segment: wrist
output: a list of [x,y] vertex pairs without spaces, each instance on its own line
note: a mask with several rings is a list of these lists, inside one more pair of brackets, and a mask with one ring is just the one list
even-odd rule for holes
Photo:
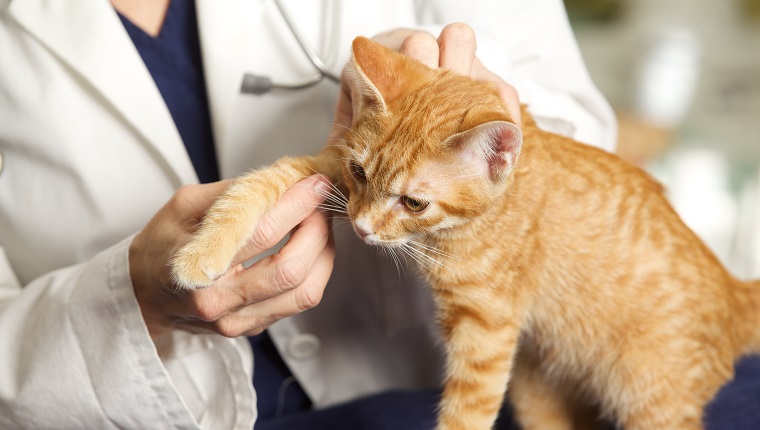
[[[159,337],[167,333],[171,330],[166,317],[163,312],[158,311],[162,308],[158,305],[172,299],[169,293],[156,282],[150,282],[151,277],[145,274],[146,263],[141,251],[144,243],[143,232],[139,232],[133,239],[128,249],[129,276],[135,296],[137,302],[140,309],[143,320],[150,335],[154,342]],[[152,279],[160,279],[160,277]]]

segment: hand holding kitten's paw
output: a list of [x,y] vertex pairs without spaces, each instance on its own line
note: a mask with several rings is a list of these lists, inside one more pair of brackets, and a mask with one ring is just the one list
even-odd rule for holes
[[[241,246],[224,242],[228,240],[227,229],[212,222],[197,230],[203,216],[218,213],[210,208],[229,185],[229,181],[211,184],[182,187],[133,240],[129,254],[130,273],[137,300],[150,333],[154,338],[174,328],[194,332],[215,332],[229,337],[259,333],[276,321],[315,306],[319,301],[332,269],[334,251],[327,214],[314,209],[323,201],[328,185],[316,177],[310,177],[285,192],[273,208],[260,219],[248,241]],[[241,263],[276,245],[292,229],[291,238],[279,253],[263,259],[246,270]]]

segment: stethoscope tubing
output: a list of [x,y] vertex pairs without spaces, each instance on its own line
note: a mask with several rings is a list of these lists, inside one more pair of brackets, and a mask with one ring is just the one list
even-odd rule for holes
[[[340,77],[330,71],[328,67],[322,59],[307,43],[296,27],[287,11],[279,0],[273,0],[275,5],[289,30],[305,55],[317,71],[314,75],[299,82],[288,83],[275,81],[267,76],[245,73],[241,87],[241,92],[260,95],[268,92],[273,89],[292,90],[299,90],[308,88],[319,83],[326,78],[336,83],[340,83]],[[327,58],[331,59],[336,53],[336,47],[339,43],[340,35],[340,26],[338,22],[342,9],[341,0],[333,0],[331,23],[330,48]]]
[[[305,39],[294,25],[287,11],[282,5],[280,0],[274,0],[275,4],[289,29],[294,36],[297,42],[314,67],[318,70],[320,74],[336,83],[340,81],[340,77],[333,74],[328,67],[310,46],[305,41]],[[328,57],[334,55],[335,46],[339,40],[340,27],[337,22],[341,9],[341,0],[334,0],[334,6],[331,8],[332,12],[331,26],[332,30],[330,44],[330,50]]]

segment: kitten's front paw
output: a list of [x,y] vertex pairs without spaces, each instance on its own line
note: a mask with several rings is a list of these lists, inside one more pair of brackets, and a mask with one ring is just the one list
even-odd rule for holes
[[222,257],[214,252],[214,247],[205,245],[203,241],[195,238],[179,250],[173,258],[171,264],[171,271],[174,282],[181,288],[191,290],[209,286],[229,269],[230,262],[228,258]]

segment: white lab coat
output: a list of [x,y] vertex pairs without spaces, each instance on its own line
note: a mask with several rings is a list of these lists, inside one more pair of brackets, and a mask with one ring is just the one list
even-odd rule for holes
[[[131,238],[181,185],[198,182],[168,109],[108,0],[0,0],[0,260],[0,428],[250,428],[255,418],[255,396],[250,383],[252,357],[246,340],[177,332],[153,344],[143,324],[128,274],[128,248]],[[408,276],[399,277],[394,268],[347,233],[338,231],[336,269],[320,307],[276,324],[271,330],[275,344],[318,408],[385,389],[430,386],[439,383],[441,358],[435,343],[428,292]],[[468,22],[477,29],[480,59],[491,69],[515,85],[542,125],[608,149],[614,145],[615,127],[612,112],[589,80],[559,0],[521,0],[459,1],[365,0],[342,2],[341,39],[333,69],[337,74],[349,55],[350,40],[361,34],[369,36],[396,27],[417,27],[457,21]],[[287,82],[309,76],[314,72],[269,0],[198,1],[199,28],[214,133],[222,177],[231,177],[285,155],[313,152],[323,145],[331,122],[337,86],[327,81],[307,90],[255,96],[239,93],[243,73],[251,71]],[[303,35],[324,55],[327,33],[324,1],[285,1]]]

